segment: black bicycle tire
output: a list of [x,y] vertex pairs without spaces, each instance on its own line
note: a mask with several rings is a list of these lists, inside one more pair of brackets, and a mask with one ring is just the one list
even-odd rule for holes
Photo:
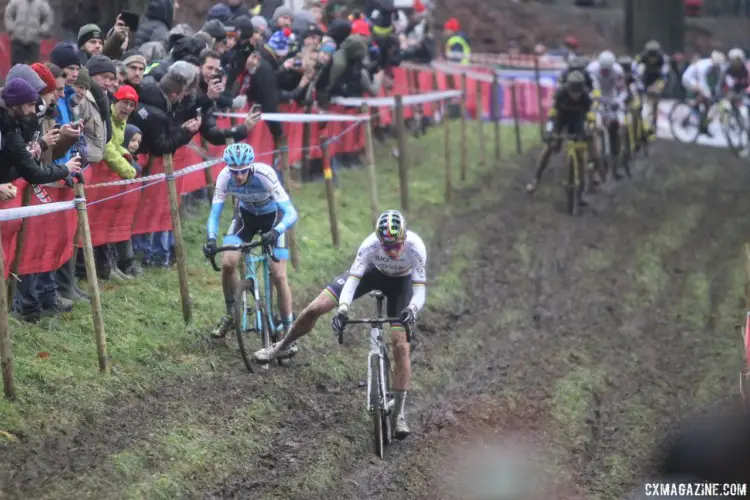
[[[389,416],[386,410],[382,420],[384,441],[385,446],[386,446],[392,443],[394,438],[394,426],[393,421],[396,416],[394,412]],[[384,364],[385,384],[386,390],[387,392],[384,398],[383,398],[387,405],[389,402],[388,395],[391,394],[391,368],[387,348],[383,348],[382,352]]]
[[735,144],[731,137],[732,128],[731,123],[733,120],[739,128],[741,137],[746,137],[747,133],[747,130],[744,126],[741,119],[736,116],[740,112],[733,104],[731,110],[727,112],[725,116],[726,120],[722,120],[722,131],[728,144],[729,148],[735,156],[740,157],[740,153],[743,148],[742,148],[741,144]]
[[370,404],[372,408],[371,415],[373,427],[373,445],[375,454],[382,459],[385,455],[385,448],[383,432],[383,411],[380,407],[380,377],[379,358],[374,356],[370,358],[372,376],[370,383]]
[[617,166],[623,168],[628,178],[632,177],[630,167],[630,163],[632,159],[630,153],[629,128],[626,124],[622,129],[620,136],[620,160]]
[[252,356],[246,345],[243,337],[244,333],[242,329],[242,322],[243,314],[247,309],[243,301],[243,294],[247,291],[251,291],[255,288],[252,280],[241,280],[235,294],[235,299],[233,316],[235,331],[241,356],[246,368],[250,373],[254,373],[250,357]]
[[[668,120],[673,137],[679,142],[685,144],[692,144],[696,143],[698,138],[700,135],[700,130],[696,128],[696,133],[694,138],[689,141],[683,141],[675,132],[675,122],[674,115],[675,111],[679,106],[684,105],[689,107],[691,112],[693,111],[693,107],[689,105],[686,101],[681,101],[679,100],[674,103],[668,115]],[[644,144],[648,140],[644,137]]]
[[568,165],[568,181],[566,186],[567,202],[567,208],[568,212],[572,217],[578,214],[578,190],[575,181],[575,164],[576,162],[569,153],[566,157]]
[[[235,331],[241,356],[246,367],[250,373],[255,373],[252,367],[253,359],[253,351],[251,351],[250,346],[246,345],[245,332],[242,331],[242,323],[243,293],[249,291],[254,292],[254,284],[252,280],[242,280],[239,285],[236,293],[235,302],[235,313],[234,315]],[[251,294],[253,305],[253,311],[259,310],[261,315],[261,326],[263,330],[261,333],[261,344],[264,349],[271,345],[270,334],[270,326],[265,309],[264,300],[256,301],[254,296]]]

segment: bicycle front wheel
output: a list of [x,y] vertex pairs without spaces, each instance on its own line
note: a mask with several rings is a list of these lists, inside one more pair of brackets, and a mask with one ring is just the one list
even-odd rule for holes
[[668,117],[672,134],[676,140],[688,144],[696,142],[700,133],[700,117],[696,108],[688,103],[677,101],[671,109]]
[[748,128],[746,120],[741,110],[733,106],[731,110],[727,110],[724,115],[722,121],[722,129],[730,149],[738,158],[742,152],[748,149]]
[[271,335],[267,312],[262,297],[256,300],[255,295],[255,283],[251,280],[242,280],[236,292],[234,318],[234,323],[239,349],[244,363],[248,371],[253,373],[252,358],[254,351],[253,347],[264,348],[271,346]]
[[567,154],[568,180],[566,187],[567,203],[568,213],[573,216],[577,215],[579,208],[579,184],[583,181],[580,177],[580,170],[577,165],[578,160],[574,157],[576,153]]
[[373,428],[373,444],[375,453],[379,458],[384,458],[386,444],[384,430],[384,419],[388,419],[381,404],[382,399],[381,392],[381,375],[379,359],[376,355],[370,358],[372,376],[370,382],[370,398],[371,416]]

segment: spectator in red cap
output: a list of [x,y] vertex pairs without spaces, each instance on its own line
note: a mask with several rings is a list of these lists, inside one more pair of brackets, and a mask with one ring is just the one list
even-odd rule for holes
[[470,46],[465,34],[461,30],[461,26],[459,22],[456,18],[451,18],[444,24],[444,34],[447,40],[445,46],[445,54],[448,59],[459,61],[463,64],[469,64],[471,56],[471,51]]
[[43,134],[39,142],[42,150],[42,164],[49,164],[58,159],[64,157],[70,147],[74,145],[77,140],[75,137],[62,136],[59,129],[55,127],[55,119],[57,107],[58,85],[55,77],[50,69],[42,63],[35,63],[30,66],[45,84],[46,86],[39,92],[45,106],[45,111],[43,119],[41,121],[41,133]]
[[110,140],[106,145],[104,151],[104,160],[108,168],[124,179],[131,179],[136,176],[138,168],[134,166],[135,162],[129,151],[123,147],[126,125],[131,113],[135,110],[139,100],[136,90],[132,86],[124,85],[119,87],[113,95],[114,101],[111,105],[111,112],[112,136]]
[[371,36],[371,32],[370,27],[366,20],[360,18],[355,20],[351,24],[351,34],[355,34],[368,38]]

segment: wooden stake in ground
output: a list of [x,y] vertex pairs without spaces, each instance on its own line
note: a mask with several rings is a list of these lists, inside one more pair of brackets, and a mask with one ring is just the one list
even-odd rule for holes
[[519,112],[517,100],[517,90],[516,81],[513,81],[511,88],[512,108],[514,123],[515,132],[516,138],[516,150],[519,155],[523,153],[522,146],[521,138],[520,121]]
[[445,200],[447,204],[452,201],[452,173],[451,158],[452,154],[451,149],[451,138],[450,121],[447,110],[450,101],[446,100],[443,103],[442,113],[444,132],[444,144],[445,150],[444,154],[445,158]]
[[460,104],[460,153],[461,157],[460,174],[461,181],[465,181],[467,176],[468,164],[467,124],[467,78],[466,73],[461,74],[462,85],[462,94]]
[[186,256],[179,213],[178,196],[176,188],[173,166],[173,159],[172,155],[165,155],[163,159],[164,172],[166,176],[166,180],[168,189],[168,195],[174,239],[175,254],[177,266],[182,307],[184,321],[188,323],[192,320],[191,302],[189,292]]
[[[379,215],[379,207],[377,191],[377,181],[374,154],[374,149],[372,127],[372,120],[370,119],[364,122],[366,138],[365,151],[366,170],[369,184],[369,193],[371,213],[372,222],[374,227]],[[371,116],[369,107],[365,102],[361,109],[361,113],[366,116]]]
[[[5,396],[9,399],[15,399],[16,396],[14,384],[13,365],[12,344],[8,322],[8,301],[6,293],[5,272],[4,256],[0,255],[0,358]],[[2,242],[0,238],[0,249],[2,249]]]
[[320,135],[320,142],[322,150],[323,170],[328,207],[330,227],[333,247],[338,248],[339,244],[339,238],[335,200],[335,192],[333,184],[333,174],[330,162],[329,146],[327,140],[327,136]]
[[398,146],[398,159],[401,201],[401,207],[403,211],[409,211],[408,204],[409,199],[408,190],[408,186],[406,141],[405,122],[403,99],[402,95],[395,95],[395,108],[396,126]]
[[483,95],[484,93],[483,88],[484,86],[482,81],[477,81],[477,112],[476,119],[478,120],[480,153],[480,165],[486,165],[486,146],[483,111],[483,101],[484,103]]
[[[12,300],[15,294],[17,287],[17,282],[15,276],[19,276],[19,268],[28,226],[28,219],[24,218],[21,223],[16,239],[16,251],[9,271],[14,274],[8,282],[6,286],[8,301],[8,312],[12,311]],[[29,206],[30,202],[33,185],[29,184],[23,191],[22,206]]]
[[500,101],[499,97],[500,87],[498,74],[494,72],[492,87],[492,113],[494,125],[494,135],[495,161],[498,162],[501,158],[501,137],[500,128],[502,116],[502,110],[500,107]]
[[82,236],[84,260],[86,270],[88,289],[92,314],[92,318],[97,349],[99,368],[100,372],[109,372],[109,361],[107,353],[102,309],[92,242],[83,185],[76,182],[74,189],[76,200],[76,207],[78,214],[78,234]]
[[[286,137],[279,137],[276,142],[276,147],[280,152],[280,169],[282,173],[283,181],[289,196],[291,197],[291,178],[289,166],[288,145]],[[295,271],[299,270],[300,261],[299,250],[296,243],[296,225],[287,229],[285,234],[288,239],[288,244],[292,265]]]

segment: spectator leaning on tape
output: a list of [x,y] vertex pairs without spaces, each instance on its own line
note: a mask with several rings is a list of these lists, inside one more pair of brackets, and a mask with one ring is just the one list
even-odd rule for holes
[[[255,103],[259,104],[263,113],[276,113],[278,109],[279,99],[275,72],[271,66],[261,55],[260,46],[256,48],[247,58],[244,73],[240,75],[239,93],[246,96],[248,103]],[[283,134],[282,124],[278,122],[268,121],[266,125],[274,138],[280,138]]]
[[144,82],[141,87],[140,98],[137,110],[131,116],[130,121],[143,131],[143,140],[138,153],[160,156],[174,153],[179,148],[189,143],[192,138],[198,131],[201,125],[201,118],[191,119],[181,124],[176,122],[172,117],[173,109],[186,94],[190,82],[175,74],[169,72],[158,82]]
[[[51,163],[55,160],[64,157],[68,149],[76,142],[77,138],[69,136],[63,137],[59,128],[55,128],[55,118],[57,111],[57,101],[59,93],[59,88],[63,88],[64,83],[59,82],[54,75],[53,71],[43,64],[39,63],[35,63],[30,66],[37,74],[45,84],[45,88],[40,93],[42,99],[45,105],[44,115],[40,119],[42,136],[39,142],[42,150],[42,163],[47,164]],[[59,69],[55,65],[54,69],[61,74]]]

